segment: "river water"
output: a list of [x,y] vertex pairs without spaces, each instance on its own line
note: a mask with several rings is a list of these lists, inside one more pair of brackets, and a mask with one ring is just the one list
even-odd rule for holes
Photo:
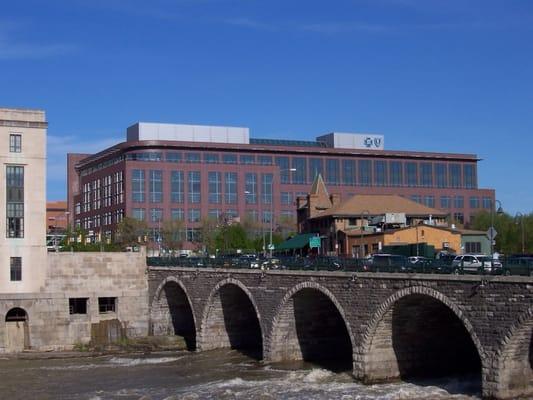
[[0,359],[0,398],[14,400],[22,399],[41,400],[75,399],[86,400],[182,400],[217,399],[225,400],[242,399],[246,400],[295,399],[386,400],[421,399],[479,399],[477,394],[466,395],[458,393],[472,392],[473,382],[466,382],[453,379],[415,384],[409,383],[397,383],[365,386],[354,381],[349,373],[336,373],[305,363],[277,364],[264,364],[231,349],[197,353],[178,352],[143,355],[127,355],[58,359]]

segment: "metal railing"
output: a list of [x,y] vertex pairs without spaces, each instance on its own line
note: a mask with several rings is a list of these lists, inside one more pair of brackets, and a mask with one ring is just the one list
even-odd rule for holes
[[244,269],[277,270],[312,271],[376,272],[388,272],[434,274],[448,274],[461,275],[465,274],[490,275],[516,275],[533,276],[533,259],[504,259],[497,261],[484,261],[477,264],[453,263],[430,259],[413,263],[405,259],[388,258],[380,257],[378,261],[373,262],[372,259],[367,259],[332,257],[321,257],[313,259],[303,258],[291,258],[251,259],[235,257],[231,258],[185,257],[147,257],[147,265],[151,267],[175,267]]

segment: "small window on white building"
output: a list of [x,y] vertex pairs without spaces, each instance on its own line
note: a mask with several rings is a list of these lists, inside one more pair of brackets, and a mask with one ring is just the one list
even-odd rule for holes
[[99,309],[99,313],[105,313],[116,312],[116,302],[117,298],[115,297],[99,297],[98,300]]
[[10,260],[10,280],[13,281],[21,281],[22,279],[22,258],[20,257],[11,257]]
[[86,298],[69,298],[69,314],[87,314],[87,305],[88,299]]
[[22,135],[20,134],[10,134],[10,142],[9,146],[10,150],[9,151],[13,153],[20,153],[21,151],[21,147]]

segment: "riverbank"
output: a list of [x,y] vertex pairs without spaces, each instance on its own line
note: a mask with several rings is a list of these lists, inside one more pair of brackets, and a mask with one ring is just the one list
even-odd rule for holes
[[114,343],[106,345],[76,344],[72,350],[56,351],[48,351],[26,350],[16,353],[8,353],[0,354],[0,360],[33,360],[83,358],[110,356],[129,354],[134,355],[158,353],[166,353],[180,351],[187,351],[187,346],[183,337],[173,336],[160,336],[158,337],[145,337],[130,339],[123,339]]

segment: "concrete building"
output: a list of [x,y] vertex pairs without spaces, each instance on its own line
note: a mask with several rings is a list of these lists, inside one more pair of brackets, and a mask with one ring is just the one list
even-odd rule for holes
[[[47,124],[44,112],[37,110],[1,108],[0,113],[0,181],[4,188],[5,195],[0,196],[0,208],[6,217],[0,220],[0,293],[0,352],[10,352],[28,349],[46,350],[70,349],[77,344],[91,341],[103,343],[126,335],[130,337],[146,335],[148,331],[148,311],[145,252],[135,253],[46,253],[47,212],[46,195],[46,134]],[[66,212],[55,207],[52,226],[57,228],[62,222]]]
[[0,108],[0,158],[2,166],[0,170],[0,179],[5,195],[0,197],[0,209],[5,218],[0,218],[0,266],[0,293],[24,293],[40,291],[44,285],[46,265],[46,248],[45,244],[46,224],[46,137],[47,123],[44,111],[24,109]]
[[200,220],[206,218],[237,217],[256,221],[268,229],[271,224],[276,228],[280,218],[295,220],[295,198],[307,194],[308,186],[318,174],[323,175],[333,195],[344,201],[356,194],[399,195],[451,216],[458,223],[468,222],[472,214],[481,209],[490,209],[494,201],[494,189],[478,189],[477,176],[478,158],[472,154],[429,153],[384,150],[384,136],[371,134],[331,133],[319,137],[314,141],[284,140],[250,138],[249,128],[160,124],[139,122],[127,129],[127,140],[93,155],[68,154],[68,199],[72,222],[97,238],[111,235],[119,221],[125,216],[146,220],[152,230],[151,237],[156,239],[162,220],[183,219],[189,241],[193,241],[199,232]]

